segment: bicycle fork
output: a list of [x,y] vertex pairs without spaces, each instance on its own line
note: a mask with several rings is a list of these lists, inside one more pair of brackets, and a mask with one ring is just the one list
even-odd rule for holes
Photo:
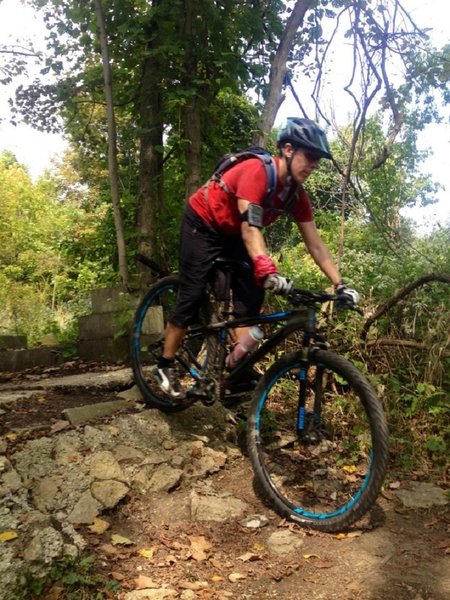
[[[300,369],[298,374],[299,386],[297,412],[296,431],[298,438],[307,443],[313,443],[319,441],[320,435],[323,389],[323,378],[324,368],[319,364],[317,364],[314,373],[310,372],[311,363],[309,358],[311,350],[308,339],[305,339],[300,362]],[[307,409],[308,392],[310,389],[313,394],[312,412]]]

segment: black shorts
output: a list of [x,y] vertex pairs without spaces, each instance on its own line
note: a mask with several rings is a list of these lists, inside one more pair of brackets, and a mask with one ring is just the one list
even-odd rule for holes
[[251,267],[246,273],[240,273],[234,277],[231,284],[233,292],[233,315],[240,317],[258,315],[261,309],[264,298],[264,289],[257,285],[254,279],[252,262],[240,236],[225,236],[218,233],[206,223],[188,206],[183,217],[181,225],[179,263],[180,286],[176,305],[170,316],[170,322],[179,327],[187,327],[196,321],[203,292],[208,282],[208,276],[211,270],[212,262],[218,257],[231,258],[247,262]]

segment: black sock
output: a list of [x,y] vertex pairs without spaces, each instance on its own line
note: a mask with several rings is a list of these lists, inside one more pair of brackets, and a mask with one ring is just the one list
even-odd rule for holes
[[163,356],[161,356],[158,360],[158,362],[157,366],[161,369],[173,366],[174,362],[174,359],[168,359]]

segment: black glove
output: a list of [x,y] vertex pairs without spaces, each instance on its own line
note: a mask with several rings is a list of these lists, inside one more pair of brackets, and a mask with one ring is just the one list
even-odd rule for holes
[[285,296],[292,290],[293,286],[293,282],[288,278],[282,276],[278,274],[269,274],[264,280],[264,288],[271,289],[274,293],[279,294]]
[[337,298],[347,302],[351,302],[353,305],[357,305],[359,301],[360,297],[358,292],[353,289],[348,287],[345,283],[341,281],[336,287]]

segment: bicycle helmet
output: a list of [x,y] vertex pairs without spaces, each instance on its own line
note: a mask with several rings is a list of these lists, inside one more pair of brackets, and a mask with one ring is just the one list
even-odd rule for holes
[[332,159],[332,155],[324,131],[311,119],[292,117],[287,119],[285,124],[278,133],[277,140],[277,145],[280,149],[285,142],[291,143],[294,148],[304,148],[312,151],[318,154],[322,158]]

